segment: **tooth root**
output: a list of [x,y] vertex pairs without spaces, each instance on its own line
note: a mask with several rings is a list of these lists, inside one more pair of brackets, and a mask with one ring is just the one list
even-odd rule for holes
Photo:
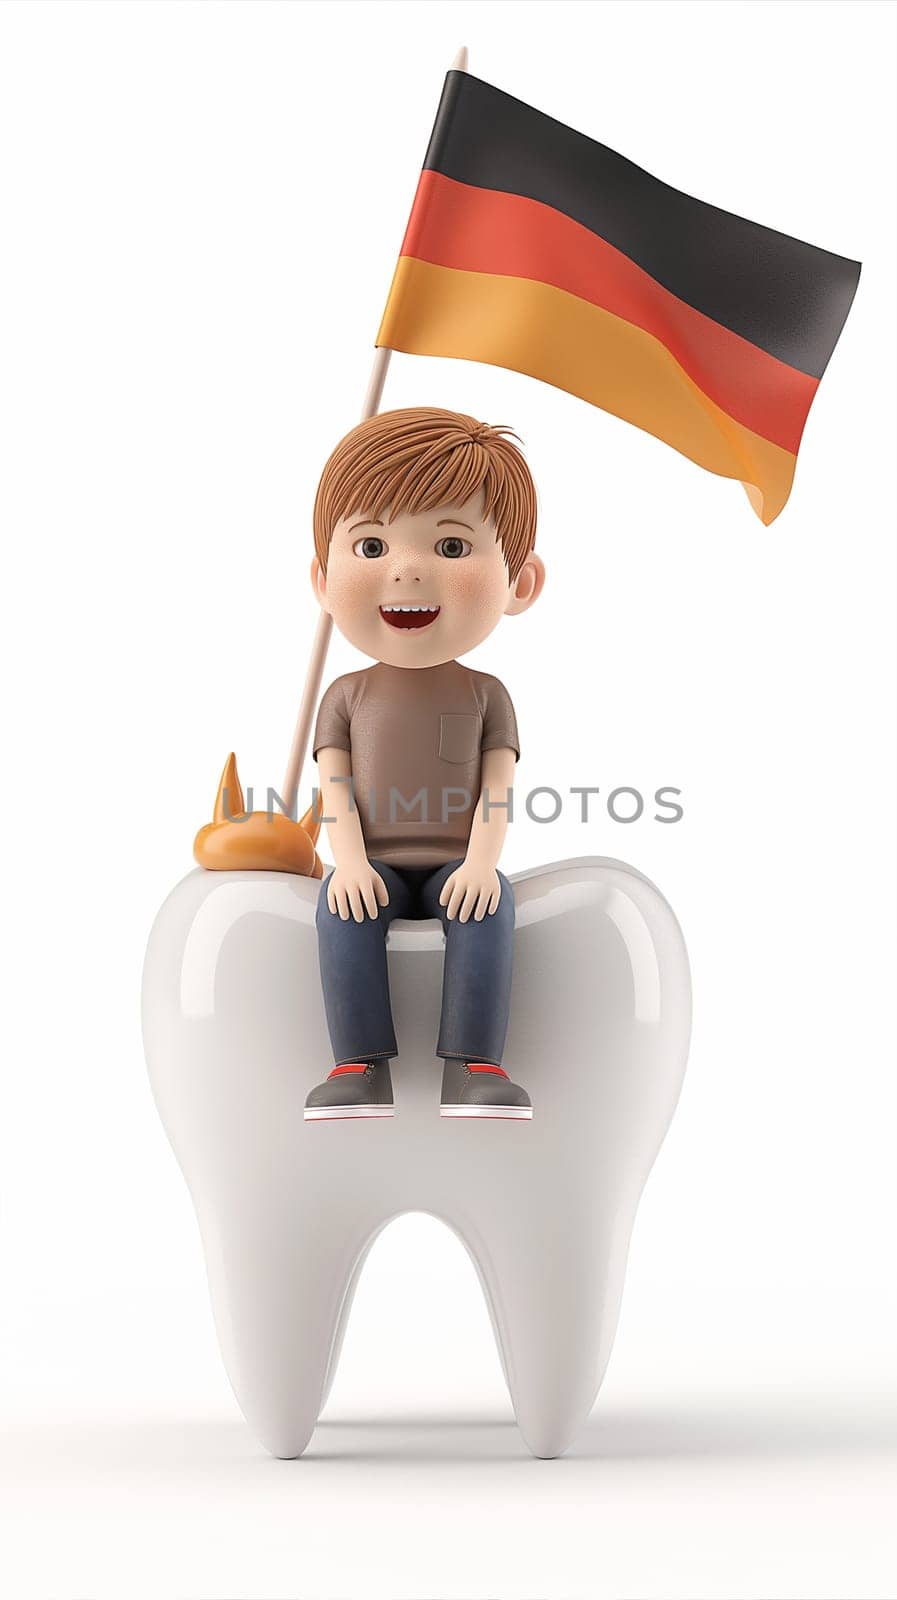
[[365,1234],[329,1215],[326,1229],[304,1228],[297,1238],[295,1215],[314,1216],[314,1196],[297,1193],[287,1173],[279,1173],[268,1194],[255,1194],[254,1203],[229,1216],[221,1209],[213,1229],[204,1229],[211,1293],[222,1354],[234,1393],[252,1432],[273,1455],[287,1460],[302,1455],[314,1431],[338,1357],[345,1317],[341,1315],[357,1278],[358,1259],[367,1254]]
[[594,1213],[594,1198],[585,1184],[577,1192],[567,1184],[567,1201],[561,1213],[546,1217],[540,1204],[517,1191],[510,1197],[496,1192],[494,1215],[467,1227],[464,1241],[476,1265],[491,1312],[499,1350],[518,1426],[530,1453],[539,1458],[556,1458],[568,1448],[594,1405],[609,1357],[618,1315],[629,1230],[627,1221],[608,1231]]
[[375,1232],[359,1254],[349,1280],[336,1328],[319,1408],[319,1416],[326,1406],[338,1366],[344,1340],[359,1279],[368,1255],[377,1236]]

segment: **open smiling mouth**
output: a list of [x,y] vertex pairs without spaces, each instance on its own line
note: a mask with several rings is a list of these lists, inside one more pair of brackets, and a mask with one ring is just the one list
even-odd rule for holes
[[419,606],[383,606],[379,607],[381,618],[391,626],[398,629],[421,629],[431,624],[440,613],[440,606]]

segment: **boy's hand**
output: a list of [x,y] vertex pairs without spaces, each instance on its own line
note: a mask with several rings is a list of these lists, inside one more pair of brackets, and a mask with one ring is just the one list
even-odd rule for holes
[[448,919],[453,919],[458,914],[460,922],[466,922],[473,910],[474,920],[481,921],[487,913],[491,915],[497,909],[501,895],[501,886],[497,872],[494,868],[467,859],[447,878],[439,897],[439,903],[447,908]]
[[335,867],[328,883],[327,903],[331,912],[339,915],[342,920],[349,920],[350,915],[359,923],[364,921],[365,911],[373,919],[377,919],[380,905],[385,906],[389,903],[388,889],[381,876],[365,859],[349,867]]

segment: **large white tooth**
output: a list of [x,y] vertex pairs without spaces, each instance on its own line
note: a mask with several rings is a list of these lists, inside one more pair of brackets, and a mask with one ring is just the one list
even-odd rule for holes
[[520,1429],[535,1456],[555,1457],[567,1448],[595,1401],[614,1339],[633,1220],[642,1189],[675,1107],[685,1067],[690,1023],[690,983],[684,942],[672,912],[652,883],[618,863],[587,857],[514,875],[516,914],[514,985],[505,1066],[534,1098],[533,1122],[440,1119],[441,1064],[435,1057],[444,939],[438,922],[394,922],[389,939],[391,988],[401,1055],[393,1064],[396,1118],[322,1124],[303,1120],[304,1096],[332,1065],[319,980],[315,915],[319,881],[272,873],[192,873],[170,894],[151,932],[144,974],[143,1009],[147,1059],[157,1105],[192,1194],[205,1247],[213,1308],[226,1367],[249,1426],[274,1455],[293,1457],[305,1448],[327,1395],[360,1267],[376,1235],[395,1215],[418,1210],[441,1217],[467,1245],[483,1283]]

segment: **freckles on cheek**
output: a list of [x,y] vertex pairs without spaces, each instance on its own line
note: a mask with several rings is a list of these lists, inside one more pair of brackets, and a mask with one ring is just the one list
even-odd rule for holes
[[452,572],[450,582],[446,585],[448,601],[462,607],[469,614],[491,611],[494,607],[496,586],[492,577],[480,570],[466,568],[466,563],[458,562],[456,571]]
[[373,563],[363,563],[359,561],[340,573],[333,587],[332,596],[337,604],[354,609],[375,604],[376,583],[370,569]]

